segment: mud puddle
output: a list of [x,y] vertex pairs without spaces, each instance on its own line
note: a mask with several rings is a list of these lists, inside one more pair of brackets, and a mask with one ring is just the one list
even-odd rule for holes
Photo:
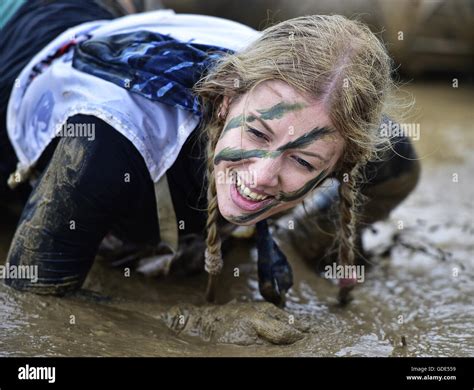
[[[207,305],[204,301],[205,275],[183,278],[150,279],[134,273],[127,278],[122,271],[97,260],[84,288],[93,292],[63,299],[19,293],[0,284],[0,356],[474,356],[474,265],[473,246],[474,186],[470,183],[474,162],[471,151],[474,147],[472,103],[474,89],[459,89],[433,84],[407,87],[418,101],[412,120],[421,124],[421,138],[415,143],[422,160],[423,168],[421,180],[415,192],[394,212],[388,221],[377,223],[364,237],[365,247],[378,255],[372,256],[373,268],[365,275],[365,282],[355,290],[353,301],[345,308],[338,307],[336,300],[337,288],[331,282],[316,275],[310,267],[289,252],[296,282],[289,295],[285,312],[263,301],[257,289],[255,248],[247,241],[239,241],[225,260],[226,266],[219,287],[219,305]],[[14,226],[14,218],[4,215],[0,227],[0,260],[5,259]],[[239,277],[233,277],[236,266],[240,271]],[[404,229],[399,229],[399,220],[404,222]]]

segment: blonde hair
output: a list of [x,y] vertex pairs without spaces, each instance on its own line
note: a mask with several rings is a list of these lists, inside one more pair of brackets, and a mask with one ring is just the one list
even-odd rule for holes
[[200,96],[204,115],[203,130],[207,138],[208,202],[206,269],[212,276],[218,274],[222,266],[220,244],[217,223],[219,217],[213,161],[215,148],[225,122],[217,115],[224,96],[235,98],[253,90],[260,83],[267,80],[279,80],[283,81],[304,95],[323,102],[333,124],[344,139],[344,149],[335,173],[340,182],[339,190],[340,228],[338,232],[339,260],[340,264],[352,264],[354,260],[354,244],[357,206],[360,193],[358,186],[360,179],[360,168],[377,154],[378,145],[384,145],[378,131],[383,112],[387,112],[386,103],[394,85],[391,76],[391,61],[384,46],[364,23],[337,15],[313,15],[299,17],[281,22],[264,30],[259,38],[242,51],[234,54],[225,54],[194,87],[195,92]]

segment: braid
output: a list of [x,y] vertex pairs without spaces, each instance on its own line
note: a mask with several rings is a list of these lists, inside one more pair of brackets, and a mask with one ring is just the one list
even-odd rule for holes
[[355,222],[356,218],[355,213],[355,208],[357,193],[355,182],[356,182],[355,176],[357,171],[357,166],[349,173],[349,177],[347,181],[342,180],[339,189],[339,194],[340,200],[339,204],[340,214],[340,226],[341,232],[339,250],[339,258],[342,265],[352,265],[354,261],[354,250],[353,250],[355,234]]
[[205,269],[209,274],[206,296],[207,300],[211,302],[214,301],[216,276],[221,272],[223,265],[221,250],[221,240],[218,231],[217,223],[219,214],[217,198],[216,183],[213,160],[216,146],[219,138],[217,130],[214,132],[209,132],[210,135],[207,144],[207,176],[208,186],[207,190],[208,210],[208,214],[206,226],[207,232],[205,258]]
[[[340,180],[339,193],[340,226],[339,237],[339,260],[340,264],[345,266],[354,264],[355,253],[356,221],[357,223],[356,211],[358,196],[358,190],[356,184],[360,165],[357,164],[349,171],[348,180]],[[353,280],[340,280],[339,301],[344,304],[348,302],[349,298],[349,292],[353,289],[354,285]]]

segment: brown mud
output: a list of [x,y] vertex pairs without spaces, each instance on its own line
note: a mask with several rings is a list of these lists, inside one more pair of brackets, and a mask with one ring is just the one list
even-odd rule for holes
[[[389,220],[375,224],[375,231],[365,233],[364,241],[365,248],[375,254],[371,259],[374,265],[365,276],[365,282],[354,290],[354,301],[344,308],[337,305],[337,286],[318,276],[288,248],[295,281],[284,311],[263,301],[258,291],[255,250],[248,241],[240,240],[225,258],[225,269],[218,288],[219,305],[209,305],[204,302],[206,275],[187,277],[147,278],[133,272],[130,277],[98,260],[83,287],[94,292],[75,297],[61,298],[21,293],[0,284],[0,356],[474,356],[474,327],[473,300],[474,292],[473,219],[474,187],[471,182],[474,160],[471,151],[474,147],[472,102],[474,90],[465,88],[454,89],[448,84],[416,85],[406,88],[416,98],[416,108],[409,120],[421,124],[421,139],[414,142],[422,161],[421,179],[414,193],[393,212]],[[13,217],[2,216],[0,227],[0,261],[4,261],[13,232]],[[398,229],[399,220],[405,221],[403,229]],[[240,276],[234,277],[234,268],[239,268]]]

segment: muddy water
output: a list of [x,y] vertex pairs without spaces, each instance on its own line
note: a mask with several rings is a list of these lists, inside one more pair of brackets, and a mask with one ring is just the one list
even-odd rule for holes
[[[337,356],[474,356],[474,308],[473,211],[474,187],[470,182],[474,161],[471,151],[474,146],[472,103],[474,90],[433,84],[412,86],[404,89],[413,94],[417,103],[408,120],[421,123],[421,139],[415,142],[423,163],[422,179],[415,192],[394,212],[389,220],[375,225],[376,231],[365,233],[364,244],[373,254],[373,267],[366,275],[364,283],[355,290],[354,299],[349,306],[342,308],[336,305],[336,286],[319,277],[287,247],[295,274],[295,285],[289,296],[287,307],[284,312],[262,301],[257,287],[255,251],[250,242],[238,241],[226,258],[226,268],[219,287],[220,305],[205,305],[203,298],[205,275],[184,278],[150,279],[134,273],[128,278],[119,270],[97,260],[84,288],[91,292],[72,298],[44,297],[18,293],[0,284],[0,356]],[[12,232],[13,217],[2,216],[0,236],[0,260],[5,258]],[[234,267],[240,270],[240,276],[234,277]],[[403,220],[403,229],[397,229]]]

